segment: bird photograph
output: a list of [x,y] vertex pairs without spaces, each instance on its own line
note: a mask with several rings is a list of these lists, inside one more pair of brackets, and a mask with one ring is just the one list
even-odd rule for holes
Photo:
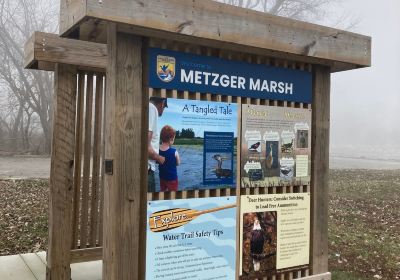
[[308,148],[308,130],[297,130],[297,134],[296,147],[302,149]]
[[216,161],[217,161],[217,164],[214,170],[213,171],[215,174],[217,178],[228,178],[232,177],[232,169],[224,168],[222,168],[223,161],[231,160],[230,159],[230,158],[226,156],[223,156],[219,154],[215,154],[212,158]]
[[276,242],[277,234],[276,230],[277,218],[277,211],[267,211],[269,212],[245,213],[243,216],[243,254],[242,259],[243,275],[251,276],[254,277],[263,275],[267,271],[274,271],[276,267]]
[[281,166],[280,169],[280,177],[283,179],[291,179],[293,176],[293,166],[287,165],[283,166]]
[[286,143],[282,143],[281,148],[281,152],[284,153],[292,153],[293,149],[293,141],[294,143],[293,138],[291,141]]
[[261,152],[261,142],[259,141],[255,142],[249,141],[248,143],[249,147],[248,150],[251,151],[257,152]]
[[266,176],[269,177],[279,176],[279,169],[278,150],[279,142],[277,141],[266,141],[266,157],[265,164]]

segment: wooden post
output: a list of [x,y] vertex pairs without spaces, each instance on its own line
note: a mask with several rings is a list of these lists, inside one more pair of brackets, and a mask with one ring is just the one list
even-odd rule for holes
[[73,164],[74,154],[75,132],[76,97],[77,77],[76,67],[60,64],[56,64],[55,79],[54,112],[52,151],[50,181],[50,199],[49,206],[50,210],[49,221],[49,245],[47,255],[47,267],[46,280],[70,280],[70,253],[72,241],[71,228],[72,219],[73,187]]
[[116,279],[122,280],[129,279],[144,279],[141,266],[145,257],[139,253],[146,247],[146,242],[138,242],[147,228],[140,226],[140,221],[146,216],[147,154],[147,116],[148,100],[147,93],[142,91],[142,38],[131,35],[117,33],[115,24],[110,23],[108,27],[108,52],[106,106],[105,119],[106,123],[105,136],[105,158],[108,162],[112,160],[113,166],[112,174],[106,170],[106,174],[104,198],[104,212],[103,279],[107,280]]
[[322,66],[314,66],[313,75],[312,134],[312,148],[311,201],[311,250],[310,254],[311,258],[310,262],[313,275],[328,272],[328,205],[329,201],[328,192],[329,162],[329,139],[330,117],[330,68]]

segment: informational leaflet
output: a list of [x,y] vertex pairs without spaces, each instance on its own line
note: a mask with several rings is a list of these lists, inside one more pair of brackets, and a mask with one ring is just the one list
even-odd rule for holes
[[241,155],[241,187],[264,187],[288,184],[309,184],[310,180],[311,150],[311,110],[300,108],[274,107],[242,104],[242,132]]
[[291,193],[286,194],[247,195],[241,196],[240,223],[240,279],[252,279],[275,274],[277,270],[309,264],[310,224],[310,193]]
[[178,280],[195,279],[210,280],[214,279],[227,280],[235,279],[236,237],[236,197],[215,197],[209,198],[152,201],[148,202],[147,214],[146,279],[151,280],[159,279],[170,280]]
[[168,98],[167,102],[168,106],[157,120],[158,131],[157,136],[160,142],[159,154],[166,159],[164,163],[157,163],[155,173],[155,191],[176,191],[200,189],[231,188],[236,186],[236,151],[238,118],[237,105],[233,103],[199,101]]

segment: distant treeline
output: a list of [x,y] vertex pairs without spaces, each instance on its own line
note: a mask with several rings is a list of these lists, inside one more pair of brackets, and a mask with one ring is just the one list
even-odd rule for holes
[[192,128],[188,128],[188,129],[183,128],[181,131],[177,130],[176,133],[176,139],[183,139],[181,138],[191,139],[195,138],[195,133]]

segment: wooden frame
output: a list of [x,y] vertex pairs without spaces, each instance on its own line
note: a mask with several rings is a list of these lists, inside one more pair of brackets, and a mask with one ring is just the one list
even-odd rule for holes
[[76,67],[68,65],[56,64],[55,75],[55,90],[57,93],[54,98],[54,115],[51,165],[49,207],[51,209],[49,220],[49,247],[47,255],[47,279],[70,279],[71,272],[69,267],[71,262],[70,254],[72,214],[71,212],[73,200],[72,175],[73,170],[75,125],[76,79]]
[[[324,64],[331,67],[333,71],[342,71],[371,65],[371,37],[336,29],[253,11],[224,4],[209,0],[195,1],[184,0],[164,1],[151,0],[145,1],[116,0],[112,1],[85,0],[79,1],[69,1],[63,0],[61,13],[60,34],[66,36],[78,31],[80,26],[99,36],[99,33],[105,32],[105,27],[100,25],[98,20],[117,22],[119,31],[185,42],[195,39],[198,44],[218,48],[241,50],[244,46],[251,47],[251,52],[261,54],[270,55],[293,60],[300,60],[305,57],[316,64]],[[92,18],[98,19],[90,27],[84,27],[87,21]]]
[[[47,279],[70,279],[69,264],[76,262],[103,259],[103,279],[143,279],[145,273],[146,205],[148,200],[252,194],[311,192],[311,234],[310,265],[285,271],[269,279],[294,279],[329,280],[328,263],[327,217],[328,205],[330,73],[370,66],[371,60],[371,37],[251,11],[210,1],[166,0],[133,1],[123,0],[61,0],[61,36],[35,32],[25,47],[25,68],[55,71],[54,128],[50,185],[50,209],[48,267]],[[312,156],[311,185],[279,186],[270,188],[199,190],[153,194],[147,193],[147,139],[148,97],[155,95],[166,97],[288,107],[312,108]],[[309,71],[313,72],[313,104],[308,104],[227,96],[196,92],[182,92],[148,88],[146,54],[148,47],[156,47],[235,60]],[[105,174],[103,163],[106,159],[113,167]],[[94,142],[90,141],[93,121]]]
[[97,72],[104,72],[107,64],[107,45],[98,43],[88,42],[73,39],[61,38],[55,34],[39,32],[34,32],[30,39],[28,41],[25,46],[24,65],[25,68],[50,71],[55,71],[55,63],[67,64],[79,66],[77,70],[87,70]]
[[145,252],[145,243],[140,238],[144,228],[141,223],[146,216],[147,168],[147,148],[147,134],[142,133],[147,126],[147,117],[148,97],[142,90],[142,58],[141,54],[142,44],[142,38],[117,33],[115,25],[111,23],[108,28],[108,48],[109,54],[107,72],[106,114],[107,118],[105,137],[107,143],[105,153],[105,158],[113,162],[113,172],[106,177],[104,208],[104,222],[103,273],[104,279],[140,279],[143,272],[141,265],[142,252]]

